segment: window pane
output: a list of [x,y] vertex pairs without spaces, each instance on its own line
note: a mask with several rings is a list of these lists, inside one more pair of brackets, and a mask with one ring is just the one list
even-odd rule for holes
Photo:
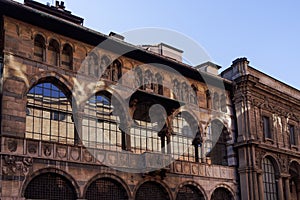
[[72,111],[70,103],[67,99],[63,92],[54,85],[50,83],[43,83],[37,85],[31,89],[27,95],[27,109],[31,112],[27,112],[26,119],[26,137],[33,139],[39,139],[63,143],[74,143],[74,125],[72,120]]

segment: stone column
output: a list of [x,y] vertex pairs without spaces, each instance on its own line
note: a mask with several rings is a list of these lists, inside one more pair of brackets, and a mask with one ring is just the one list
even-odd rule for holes
[[280,200],[284,200],[283,186],[282,181],[282,177],[280,177],[282,176],[278,177],[277,182],[278,195],[278,199]]
[[[256,171],[253,171],[252,175],[253,173],[253,183],[254,191],[258,191],[259,186],[258,185],[258,177],[257,179],[258,176]],[[254,199],[257,200],[259,199],[259,193],[258,192],[254,192]]]
[[295,181],[296,186],[297,200],[300,200],[300,180],[298,179],[296,180]]
[[285,177],[284,180],[285,195],[285,200],[289,200],[290,198],[290,182],[289,177]]
[[259,198],[260,200],[264,200],[264,193],[263,180],[262,171],[260,171],[258,172],[257,173],[258,189]]

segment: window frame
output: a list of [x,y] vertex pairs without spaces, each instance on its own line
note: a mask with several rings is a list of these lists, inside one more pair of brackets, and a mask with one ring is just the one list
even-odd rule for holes
[[[265,139],[266,140],[273,140],[274,137],[272,131],[271,120],[271,116],[269,115],[263,114],[262,117],[262,132]],[[267,124],[265,123],[266,121],[267,123]]]

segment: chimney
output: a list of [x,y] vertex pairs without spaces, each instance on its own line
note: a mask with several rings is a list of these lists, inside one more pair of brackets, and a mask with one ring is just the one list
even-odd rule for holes
[[209,61],[207,62],[206,62],[195,67],[198,71],[203,71],[211,74],[218,75],[218,70],[222,67],[220,66],[215,64]]
[[110,32],[109,35],[111,37],[124,41],[125,37],[121,35],[114,32]]

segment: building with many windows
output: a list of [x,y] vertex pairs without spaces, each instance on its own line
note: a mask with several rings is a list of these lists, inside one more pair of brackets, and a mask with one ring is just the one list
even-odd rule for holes
[[249,66],[249,62],[244,58],[233,61],[232,65],[220,75],[216,74],[220,67],[210,62],[194,67],[184,64],[181,60],[182,51],[166,44],[135,46],[125,42],[123,37],[114,33],[107,35],[91,30],[83,26],[83,19],[66,10],[63,2],[56,1],[55,6],[46,5],[30,0],[25,0],[23,4],[8,0],[0,0],[0,19],[1,113],[1,171],[0,194],[1,199],[173,199],[231,200],[236,199],[298,199],[300,196],[298,138],[300,113],[300,92],[293,88]]

